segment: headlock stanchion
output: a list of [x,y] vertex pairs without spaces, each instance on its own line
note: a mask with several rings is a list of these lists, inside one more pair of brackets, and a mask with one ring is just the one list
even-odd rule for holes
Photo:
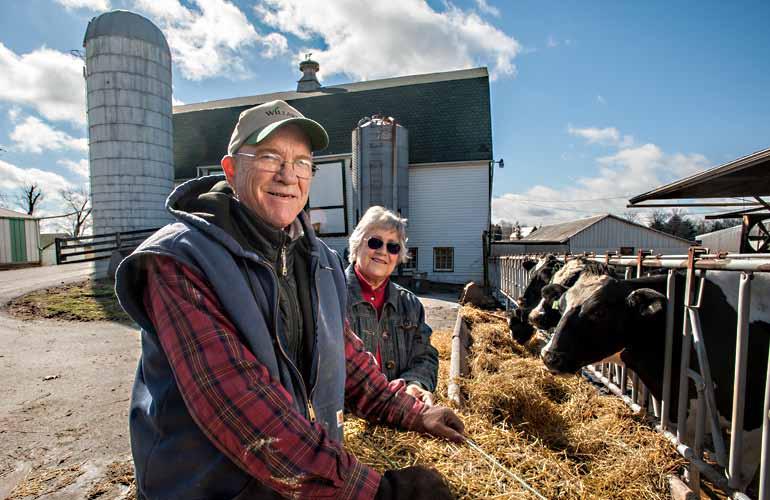
[[[710,254],[706,248],[691,247],[687,255],[657,255],[648,251],[626,256],[612,252],[605,255],[588,255],[584,258],[618,268],[625,268],[625,278],[640,277],[652,269],[667,269],[666,294],[667,298],[662,389],[661,400],[657,401],[648,392],[636,375],[623,365],[601,362],[583,368],[583,375],[607,387],[610,392],[622,399],[636,412],[647,410],[650,403],[653,411],[646,414],[689,463],[687,477],[690,487],[697,493],[703,476],[732,499],[750,499],[740,490],[752,479],[741,476],[745,449],[743,424],[745,415],[752,281],[756,273],[770,273],[770,254]],[[714,382],[711,375],[711,363],[723,363],[722,359],[709,360],[701,322],[700,309],[709,271],[741,272],[737,295],[736,348],[731,415],[720,415],[730,419],[729,449],[726,445],[719,419]],[[492,256],[489,261],[492,290],[504,301],[514,303],[522,295],[531,275],[521,266],[525,260],[541,257],[532,255]],[[770,361],[765,384],[758,499],[770,500]],[[678,394],[672,394],[673,358],[674,339],[677,334],[682,336]],[[695,431],[687,433],[691,380],[696,389],[697,398],[694,410]],[[676,295],[676,273],[685,272],[684,294]],[[706,431],[711,435],[709,461],[703,456]],[[682,315],[682,332],[675,332],[676,314]],[[677,409],[677,422],[672,422],[672,404]],[[560,254],[559,259],[565,262],[576,257]],[[678,314],[677,306],[680,300],[684,302]]]

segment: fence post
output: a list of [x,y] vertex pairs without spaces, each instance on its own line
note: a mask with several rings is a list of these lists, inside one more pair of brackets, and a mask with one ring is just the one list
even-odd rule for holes
[[62,263],[61,246],[61,242],[60,238],[55,238],[55,244],[56,260],[56,264],[58,265]]
[[488,244],[489,232],[485,230],[482,234],[482,242],[483,264],[483,287],[488,293],[490,284],[489,277],[489,265],[488,261],[489,257],[489,249]]

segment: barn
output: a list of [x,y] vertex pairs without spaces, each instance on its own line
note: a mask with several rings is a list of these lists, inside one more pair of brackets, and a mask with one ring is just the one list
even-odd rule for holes
[[6,209],[0,207],[0,268],[5,268],[39,264],[40,260],[39,249],[39,221],[36,217]]
[[625,255],[635,255],[638,250],[651,250],[657,254],[684,254],[694,242],[664,233],[624,219],[611,214],[603,214],[567,222],[540,227],[520,240],[494,242],[491,246],[491,256],[526,254],[553,253],[563,254],[567,253],[576,254],[587,252],[603,254],[609,251],[618,252]]
[[[173,107],[173,132],[175,184],[199,176],[221,173],[220,160],[226,151],[231,131],[241,111],[253,106],[278,99],[285,101],[325,127],[330,137],[330,146],[314,158],[319,168],[311,187],[308,210],[320,236],[333,248],[343,254],[347,246],[347,239],[365,209],[372,204],[382,204],[398,210],[409,218],[408,232],[411,262],[398,272],[409,274],[418,273],[432,282],[463,283],[482,278],[483,260],[482,236],[490,222],[490,189],[493,152],[488,70],[483,68],[374,80],[324,87],[317,81],[318,62],[308,60],[299,64],[303,74],[296,90],[177,106]],[[403,162],[398,171],[408,173],[408,183],[401,173],[398,183],[398,204],[389,196],[363,198],[355,171],[374,167],[356,160],[356,139],[362,119],[376,114],[385,117],[380,131],[390,134],[389,127],[399,127],[398,146],[392,141],[393,150],[403,147]],[[389,188],[383,181],[379,191],[387,192]],[[382,169],[387,177],[390,166]],[[369,186],[369,191],[374,192],[378,186]]]

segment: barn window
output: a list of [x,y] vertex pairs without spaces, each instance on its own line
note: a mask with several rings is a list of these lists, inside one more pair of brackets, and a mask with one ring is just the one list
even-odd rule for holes
[[433,270],[436,272],[453,272],[454,262],[454,247],[435,247],[433,252],[434,262]]
[[312,181],[309,199],[309,212],[311,221],[318,236],[346,236],[348,231],[347,212],[345,203],[346,193],[344,164],[342,160],[329,162],[317,163],[317,170]]
[[408,254],[409,258],[406,263],[401,264],[401,269],[405,271],[416,271],[418,267],[418,247],[412,247],[408,249]]
[[635,251],[635,247],[620,247],[619,251],[620,255],[625,256],[632,256],[635,254],[634,249]]

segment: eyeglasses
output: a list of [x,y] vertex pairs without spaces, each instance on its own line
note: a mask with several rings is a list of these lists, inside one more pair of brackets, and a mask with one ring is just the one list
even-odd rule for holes
[[[266,171],[276,173],[280,172],[283,165],[287,163],[281,156],[273,153],[260,153],[254,154],[238,152],[235,155],[248,158],[250,163],[257,168]],[[299,178],[304,179],[309,179],[314,175],[316,168],[312,161],[308,159],[301,158],[295,160],[291,163],[293,167],[295,175]]]
[[381,249],[384,243],[388,253],[394,255],[398,255],[401,250],[401,245],[398,243],[388,242],[386,245],[383,240],[376,236],[372,236],[367,239],[367,245],[370,249],[375,250]]

